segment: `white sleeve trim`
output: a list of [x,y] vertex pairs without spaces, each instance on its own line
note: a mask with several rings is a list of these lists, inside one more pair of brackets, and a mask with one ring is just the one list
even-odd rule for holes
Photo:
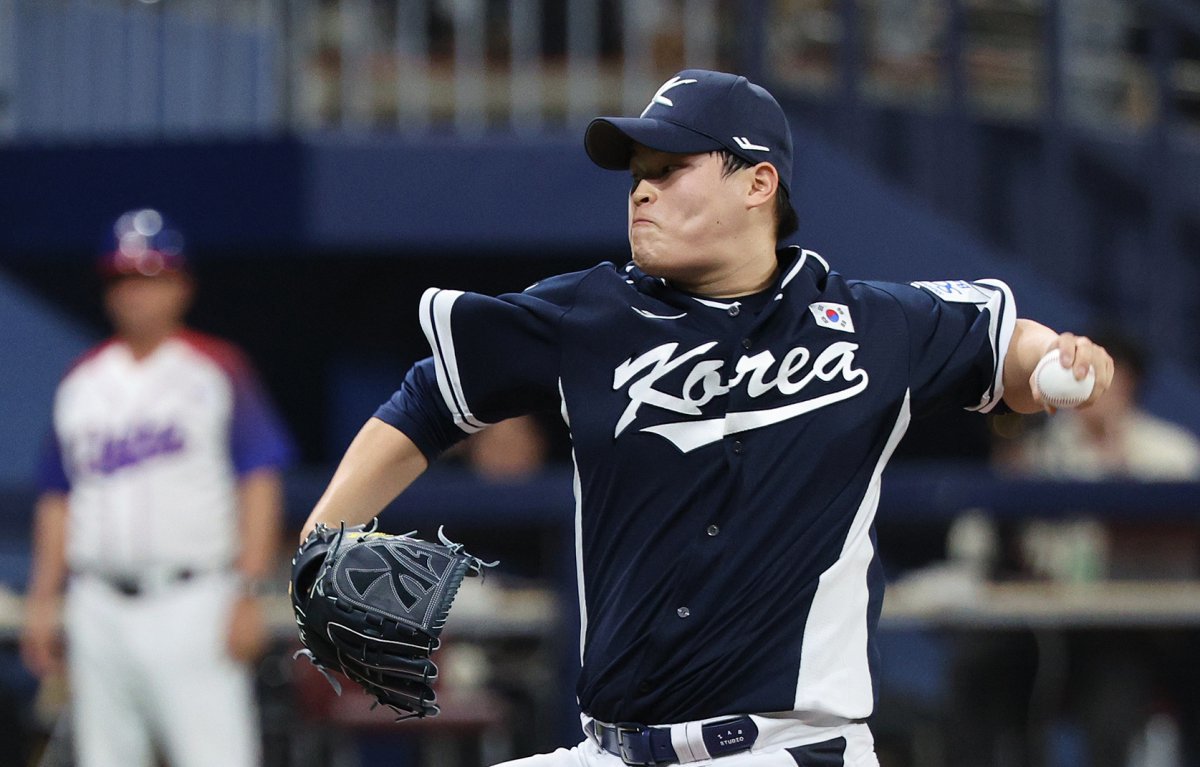
[[978,412],[987,413],[994,409],[1002,400],[1004,395],[1004,370],[1007,353],[1017,321],[1015,302],[1010,289],[1003,281],[992,279],[984,279],[974,282],[978,286],[991,289],[992,296],[985,305],[978,306],[981,311],[987,310],[990,314],[989,331],[995,364],[995,368],[992,386],[984,394],[979,405],[967,409]]
[[462,291],[429,288],[422,296],[419,308],[420,322],[432,351],[439,389],[456,425],[467,433],[477,432],[489,425],[473,415],[463,390],[462,381],[458,367],[451,325],[451,310],[455,302],[463,295]]

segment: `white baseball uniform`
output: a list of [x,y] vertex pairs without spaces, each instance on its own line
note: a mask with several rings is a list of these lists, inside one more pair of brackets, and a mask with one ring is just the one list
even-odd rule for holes
[[187,330],[169,338],[144,359],[136,360],[127,345],[114,339],[91,351],[67,373],[56,394],[52,438],[41,475],[42,490],[68,492],[67,562],[71,573],[64,613],[79,763],[85,767],[133,767],[150,764],[157,746],[175,767],[248,766],[260,763],[260,741],[251,674],[226,652],[227,615],[238,590],[232,564],[237,552],[238,478],[258,469],[282,467],[291,451],[287,437],[247,362],[231,344]]

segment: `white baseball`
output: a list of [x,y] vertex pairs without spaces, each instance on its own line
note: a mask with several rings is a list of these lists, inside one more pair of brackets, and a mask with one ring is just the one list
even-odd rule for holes
[[1086,401],[1092,392],[1095,380],[1095,371],[1090,365],[1086,376],[1081,380],[1076,379],[1072,368],[1065,368],[1060,364],[1060,351],[1056,348],[1044,355],[1035,368],[1033,375],[1033,387],[1041,396],[1042,403],[1058,408],[1073,408]]

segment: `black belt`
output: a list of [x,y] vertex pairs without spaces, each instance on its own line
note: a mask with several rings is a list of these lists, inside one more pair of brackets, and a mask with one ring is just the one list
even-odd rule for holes
[[[130,597],[138,597],[148,592],[151,582],[139,576],[132,576],[109,574],[89,573],[123,595]],[[198,571],[188,568],[168,572],[162,580],[156,580],[156,583],[167,584],[174,584],[189,581],[197,575]]]
[[[645,766],[674,763],[681,761],[672,743],[670,727],[653,727],[629,723],[623,723],[612,725],[593,720],[589,724],[590,733],[597,744],[606,751],[620,758],[627,765]],[[736,718],[712,722],[701,726],[701,734],[709,755],[714,758],[751,749],[758,735],[758,728],[748,715]]]

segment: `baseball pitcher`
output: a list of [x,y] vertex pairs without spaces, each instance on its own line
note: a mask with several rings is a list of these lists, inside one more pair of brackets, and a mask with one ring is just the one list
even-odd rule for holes
[[992,279],[953,279],[895,284],[848,279],[812,250],[777,245],[797,228],[792,203],[792,133],[775,98],[742,76],[687,69],[660,85],[638,117],[598,117],[585,131],[586,152],[597,165],[629,174],[628,225],[632,262],[550,277],[517,294],[495,297],[433,288],[424,293],[418,316],[433,354],[413,367],[395,395],[361,428],[308,521],[309,530],[365,524],[454,442],[505,418],[541,410],[560,412],[572,435],[582,658],[577,690],[583,738],[576,747],[512,762],[519,767],[565,767],[713,763],[726,767],[878,764],[867,723],[876,703],[876,631],[885,586],[873,526],[885,469],[911,420],[943,408],[1032,412],[1043,407],[1029,380],[1038,360],[1053,347],[1078,379],[1094,368],[1093,402],[1112,379],[1112,361],[1098,345],[1020,318],[1007,285]]

